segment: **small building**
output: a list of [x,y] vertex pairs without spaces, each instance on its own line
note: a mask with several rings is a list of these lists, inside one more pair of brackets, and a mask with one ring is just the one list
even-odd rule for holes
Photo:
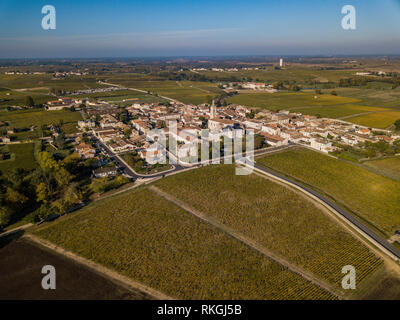
[[95,157],[96,149],[94,148],[89,144],[82,142],[75,148],[75,150],[80,156],[82,158],[86,159],[93,158]]
[[115,166],[111,166],[109,167],[104,167],[93,170],[93,175],[97,178],[101,178],[113,176],[116,176],[117,172],[117,168]]

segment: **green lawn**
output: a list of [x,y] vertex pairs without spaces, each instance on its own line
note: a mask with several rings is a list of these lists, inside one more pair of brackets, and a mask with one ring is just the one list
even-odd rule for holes
[[330,294],[304,280],[236,240],[221,232],[146,189],[142,189],[112,197],[95,203],[83,209],[39,229],[36,234],[64,248],[119,272],[173,297],[180,299],[333,299]]
[[323,192],[343,205],[349,208],[360,217],[372,225],[388,237],[396,230],[400,228],[400,182],[393,180],[343,161],[337,160],[310,150],[299,149],[289,151],[281,152],[258,159],[257,162],[260,164],[292,177]]

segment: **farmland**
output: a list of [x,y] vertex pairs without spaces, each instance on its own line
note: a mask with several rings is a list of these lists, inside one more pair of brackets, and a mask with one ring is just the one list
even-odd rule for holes
[[370,167],[383,173],[396,178],[400,179],[400,157],[392,157],[394,158],[389,158],[378,160],[367,161],[362,164],[366,166]]
[[[0,299],[39,299],[43,300],[52,299],[127,299],[136,300],[149,299],[149,296],[139,291],[130,291],[122,287],[78,264],[57,254],[41,248],[24,239],[10,239],[10,237],[0,239],[0,259],[2,262],[0,265]],[[51,264],[57,269],[57,290],[43,290],[40,285],[42,278],[41,270],[43,266]]]
[[159,97],[156,97],[148,94],[137,92],[130,90],[119,90],[117,91],[96,93],[75,95],[74,97],[79,98],[85,98],[100,99],[112,103],[134,103],[132,102],[139,103],[148,103],[165,102],[166,100]]
[[272,94],[268,93],[242,93],[227,100],[232,103],[247,105],[256,108],[267,109],[275,111],[285,109],[294,112],[299,112],[305,114],[331,118],[340,118],[367,112],[390,111],[390,109],[372,107],[354,104],[360,102],[357,99],[335,96],[327,94],[325,95],[317,95],[310,93],[276,93]]
[[34,156],[34,143],[28,143],[24,144],[11,144],[13,145],[0,146],[0,150],[10,153],[11,158],[7,160],[0,160],[0,170],[4,173],[9,171],[15,168],[21,168],[29,170],[36,168],[36,162]]
[[313,285],[248,247],[187,213],[178,207],[146,189],[138,190],[99,201],[84,209],[58,220],[53,224],[39,228],[34,233],[64,248],[108,267],[173,297],[184,299],[329,299],[334,297]]
[[150,91],[151,93],[169,97],[185,103],[197,104],[206,103],[209,96],[213,97],[223,92],[219,89],[218,89],[216,84],[208,83],[206,82],[174,81],[165,80],[161,81],[141,81],[121,79],[122,80],[114,80],[110,79],[110,83],[117,83],[125,86],[142,90]]
[[360,281],[375,271],[382,262],[376,257],[364,246],[355,239],[310,202],[294,192],[282,186],[256,175],[246,176],[235,176],[234,166],[210,166],[164,179],[156,183],[157,186],[198,210],[217,219],[222,223],[252,238],[265,247],[332,283],[339,286],[342,277],[340,271],[343,265],[350,264],[356,266]]
[[91,88],[103,87],[102,85],[97,83],[97,79],[92,76],[73,76],[66,78],[53,78],[51,74],[27,75],[6,75],[0,74],[0,87],[19,90],[24,89],[29,89],[26,91],[34,91],[38,88],[42,88],[42,90],[49,92],[51,88],[58,89],[70,91]]
[[30,110],[14,111],[0,111],[0,121],[4,121],[8,123],[10,127],[21,128],[28,128],[32,126],[41,127],[42,125],[57,124],[61,121],[65,124],[70,123],[76,123],[77,121],[82,119],[80,112],[62,111],[46,111],[42,109],[28,109]]
[[347,121],[369,127],[384,129],[388,128],[393,125],[396,120],[400,119],[400,111],[386,111],[384,112],[376,112],[368,114],[353,117],[346,119]]
[[337,160],[313,151],[302,149],[296,149],[267,156],[257,160],[258,163],[291,177],[314,188],[332,198],[381,232],[388,237],[400,226],[400,212],[398,209],[400,205],[400,182],[393,180],[343,161]]
[[3,109],[8,106],[15,105],[26,105],[26,96],[31,96],[36,104],[41,104],[51,100],[52,97],[45,92],[37,91],[25,91],[23,92],[6,89],[2,89],[0,92],[0,108]]
[[293,66],[288,66],[281,70],[276,70],[272,67],[268,67],[264,70],[242,70],[238,72],[228,72],[206,71],[201,71],[200,73],[212,79],[219,80],[231,77],[235,77],[238,79],[247,78],[251,78],[254,80],[259,80],[267,82],[282,81],[287,80],[292,81],[296,81],[301,84],[305,84],[306,81],[313,81],[317,80],[323,82],[338,82],[341,78],[351,76],[355,72],[352,70],[318,70],[314,67],[308,67],[295,65]]

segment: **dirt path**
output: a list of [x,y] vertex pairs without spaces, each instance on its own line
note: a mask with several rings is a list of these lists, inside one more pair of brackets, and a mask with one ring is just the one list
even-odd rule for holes
[[30,223],[27,223],[29,224],[22,225],[18,227],[14,228],[10,230],[5,231],[2,233],[0,233],[0,238],[6,236],[13,234],[26,229],[32,226],[34,224]]
[[238,232],[222,224],[212,217],[206,215],[194,209],[188,205],[154,186],[150,186],[148,189],[167,200],[175,204],[187,212],[197,217],[221,231],[227,234],[233,238],[243,243],[252,249],[258,252],[289,270],[295,273],[303,278],[333,294],[339,297],[339,298],[343,296],[341,292],[325,281],[320,279],[313,274],[288,261],[284,258],[267,249],[251,239],[250,239]]
[[371,112],[366,112],[355,114],[350,115],[339,118],[337,119],[342,120],[343,120],[355,117],[366,115],[373,113],[379,112],[377,111],[369,111]]
[[44,247],[54,251],[83,265],[95,271],[112,280],[117,282],[123,286],[129,289],[139,290],[146,293],[156,299],[161,300],[172,300],[173,298],[166,295],[154,289],[132,279],[122,275],[101,265],[80,256],[64,249],[34,235],[30,234],[25,234],[23,237],[40,245]]

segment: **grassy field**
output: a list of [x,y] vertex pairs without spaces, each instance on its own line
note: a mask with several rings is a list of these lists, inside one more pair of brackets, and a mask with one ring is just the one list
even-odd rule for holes
[[400,111],[386,111],[384,112],[377,112],[359,116],[353,117],[346,119],[347,121],[366,126],[376,128],[385,129],[393,125],[396,120],[400,119]]
[[70,123],[74,123],[82,119],[80,112],[62,111],[46,111],[42,109],[27,109],[29,110],[13,111],[0,111],[0,121],[4,121],[8,122],[10,127],[23,128],[28,128],[33,125],[39,127],[43,125],[58,124],[62,120],[65,124]]
[[400,157],[394,157],[392,158],[388,158],[379,160],[367,161],[362,164],[369,167],[370,167],[383,173],[396,178],[400,179]]
[[400,228],[400,182],[393,180],[343,161],[337,160],[313,151],[304,149],[299,149],[274,154],[258,159],[258,163],[294,178],[309,185],[326,194],[351,210],[360,217],[376,228],[388,237],[396,230]]
[[11,157],[10,159],[0,161],[0,171],[5,172],[10,171],[15,168],[21,168],[29,170],[36,168],[36,162],[34,156],[34,143],[27,143],[25,144],[19,144],[7,145],[0,147],[1,150],[10,153]]
[[158,181],[156,185],[198,210],[217,219],[222,223],[257,241],[258,243],[329,282],[340,287],[342,277],[341,270],[343,266],[349,264],[357,267],[358,283],[375,271],[382,262],[363,245],[355,239],[310,202],[301,196],[282,186],[256,175],[244,176],[235,175],[234,166],[211,166],[177,175]]
[[86,208],[61,219],[52,224],[40,228],[36,234],[80,255],[104,265],[173,297],[184,299],[332,299],[331,295],[306,281],[244,245],[189,214],[173,204],[159,197],[146,189],[141,189],[97,202]]

